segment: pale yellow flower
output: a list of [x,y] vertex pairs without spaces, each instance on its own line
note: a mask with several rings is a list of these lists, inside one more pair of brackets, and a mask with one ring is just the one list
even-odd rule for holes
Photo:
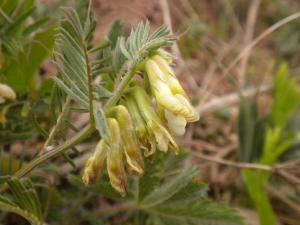
[[165,118],[167,121],[169,129],[176,135],[180,135],[184,134],[186,122],[194,122],[199,120],[199,115],[191,104],[188,97],[186,93],[180,84],[168,62],[160,55],[155,55],[150,59],[146,61],[145,66],[146,71],[148,76],[151,88],[159,107],[163,108]]
[[116,189],[117,191],[123,195],[125,195],[127,191],[127,174],[126,174],[124,162],[123,157],[123,151],[121,147],[121,141],[120,128],[116,119],[110,118],[109,117],[108,122],[108,123],[111,133],[108,143],[109,149],[107,152],[107,167],[108,173],[112,187]]
[[122,142],[121,141],[120,128],[118,123],[116,119],[112,118],[107,119],[110,131],[110,137],[106,139],[102,139],[98,144],[94,153],[88,160],[85,167],[82,178],[85,184],[89,184],[93,183],[98,180],[102,172],[106,160],[108,174],[112,187],[118,191],[121,195],[125,195],[127,191],[127,175],[125,170],[124,159],[123,157],[124,153],[123,149],[121,146]]
[[[178,147],[172,136],[170,135],[169,131],[165,128],[157,114],[151,105],[151,101],[146,94],[144,90],[141,87],[137,86],[132,89],[131,97],[132,96],[134,100],[138,110],[138,112],[146,125],[147,130],[147,134],[143,135],[147,137],[149,145],[150,145],[151,149],[150,153],[153,154],[154,140],[155,144],[160,151],[167,152],[169,148],[171,150],[178,154]],[[149,151],[148,154],[149,156]]]
[[142,175],[144,172],[144,163],[142,155],[140,151],[132,119],[127,109],[124,105],[119,105],[114,107],[110,110],[109,115],[117,120],[120,127],[120,131],[122,140],[121,148],[123,148],[126,158],[127,162],[131,169],[139,175]]
[[102,173],[107,156],[108,147],[103,139],[101,140],[100,140],[96,147],[94,154],[90,157],[86,163],[82,178],[84,183],[87,185],[94,183],[98,180]]
[[13,89],[9,86],[5,84],[1,84],[0,82],[0,103],[4,102],[6,98],[7,99],[14,100],[16,99],[16,95]]

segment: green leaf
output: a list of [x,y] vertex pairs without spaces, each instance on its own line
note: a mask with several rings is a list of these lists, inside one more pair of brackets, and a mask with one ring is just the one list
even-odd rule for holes
[[155,215],[160,217],[162,224],[176,224],[199,225],[197,224],[206,225],[217,225],[221,224],[228,225],[240,225],[244,224],[242,217],[238,215],[237,211],[229,207],[222,203],[216,202],[206,199],[201,199],[193,199],[185,200],[174,202],[167,204],[161,204],[148,210]]
[[32,15],[36,8],[37,7],[33,6],[32,7],[28,9],[28,10],[24,12],[18,17],[15,20],[6,30],[6,35],[10,36],[17,32],[22,28],[22,26],[31,15]]
[[289,76],[288,72],[288,68],[286,64],[282,64],[279,69],[275,77],[274,84],[274,97],[270,119],[273,126],[285,127],[290,118],[295,112],[299,105],[300,101],[299,93],[297,89],[297,84],[295,80]]
[[43,225],[41,206],[39,199],[33,185],[30,180],[26,180],[22,183],[16,178],[13,177],[7,181],[9,188],[13,195],[15,202],[3,196],[0,196],[0,209],[6,211],[16,213],[28,220],[32,225]]
[[242,99],[240,106],[240,109],[238,125],[239,145],[238,154],[240,161],[247,162],[253,162],[258,160],[262,155],[264,139],[266,122],[264,118],[259,115],[257,104],[257,100],[250,100]]
[[[289,150],[295,140],[295,136],[291,133],[286,131],[287,124],[299,106],[300,100],[296,82],[293,78],[289,77],[287,65],[283,64],[278,71],[274,79],[274,89],[273,93],[274,97],[271,112],[269,116],[269,126],[263,124],[265,132],[264,131],[262,151],[260,149],[260,157],[256,158],[256,143],[252,144],[256,139],[257,133],[261,133],[259,129],[254,125],[257,121],[257,112],[253,112],[241,109],[240,124],[240,139],[242,154],[246,155],[247,160],[253,158],[261,164],[270,165],[270,166],[274,165],[282,154]],[[274,213],[266,189],[270,176],[271,175],[263,171],[253,171],[245,169],[243,171],[244,179],[247,189],[260,217],[260,225],[276,225],[276,218]]]
[[95,100],[93,106],[94,106],[93,111],[94,109],[94,113],[96,128],[99,132],[102,138],[106,138],[110,136],[110,134],[108,126],[106,119],[105,114],[102,109],[98,104]]
[[185,170],[174,178],[165,184],[159,187],[152,192],[148,195],[141,201],[141,205],[144,207],[149,208],[147,207],[152,207],[168,200],[182,189],[188,185],[198,174],[198,170],[194,167]]
[[7,198],[4,197],[0,195],[0,210],[10,212],[15,213],[23,217],[29,221],[32,225],[43,225],[43,222],[41,221],[32,214],[27,211],[23,209],[22,209],[15,204]]
[[120,20],[116,20],[112,25],[108,33],[107,38],[109,41],[112,48],[113,49],[114,49],[117,43],[118,38],[123,34],[123,25]]
[[[22,158],[18,159],[17,160],[13,154],[8,154],[4,153],[2,149],[0,147],[0,177],[14,174],[17,171],[23,166],[26,164]],[[1,184],[1,180],[0,182]]]
[[259,215],[261,225],[274,225],[276,224],[276,220],[275,215],[273,211],[271,203],[269,199],[267,191],[265,189],[266,186],[270,176],[269,174],[263,171],[254,171],[246,169],[243,170],[243,176],[245,184],[246,182],[247,189]]
[[27,44],[24,48],[24,52],[17,51],[17,56],[13,55],[8,62],[9,64],[3,73],[6,77],[6,81],[15,91],[23,93],[29,91],[33,94],[37,88],[37,84],[35,78],[44,61],[51,55],[52,50],[54,43],[54,39],[55,29],[56,28],[52,27],[48,29],[38,33],[34,36],[30,43]]
[[[229,207],[222,203],[214,202],[206,197],[207,186],[201,183],[192,182],[197,175],[197,170],[194,168],[185,170],[170,181],[165,181],[165,184],[155,189],[142,200],[138,205],[138,209],[139,209],[151,215],[150,220],[155,224],[161,225],[166,224],[182,225],[215,224],[239,225],[244,224],[242,217],[238,215],[237,211]],[[141,185],[139,189],[144,189]],[[146,180],[144,183],[147,184]]]
[[71,8],[67,8],[64,10],[65,16],[61,23],[56,40],[56,48],[54,55],[55,63],[59,72],[58,76],[53,78],[58,87],[59,87],[81,106],[85,110],[89,110],[91,118],[91,121],[95,120],[95,125],[97,129],[102,137],[106,137],[110,134],[107,126],[106,119],[100,104],[97,100],[96,96],[94,96],[94,87],[93,80],[97,73],[103,72],[103,62],[106,62],[106,57],[99,59],[90,51],[91,40],[95,27],[95,22],[90,13],[89,14],[84,24],[81,23],[78,14]]
[[126,41],[123,37],[120,37],[117,43],[120,49],[123,54],[127,59],[131,60],[133,65],[136,65],[142,61],[146,56],[150,54],[150,52],[154,51],[161,47],[166,47],[172,45],[175,40],[174,38],[168,36],[170,32],[166,26],[160,26],[157,30],[150,34],[150,24],[147,20],[145,23],[141,22],[136,28],[137,29],[132,30],[129,36]]
[[49,18],[47,17],[43,18],[42,18],[36,21],[35,22],[24,29],[23,34],[24,35],[26,36],[32,34],[33,32],[37,32],[40,28],[41,30],[49,20]]

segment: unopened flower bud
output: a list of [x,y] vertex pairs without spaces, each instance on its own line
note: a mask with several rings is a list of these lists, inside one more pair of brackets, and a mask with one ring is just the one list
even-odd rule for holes
[[102,173],[105,162],[107,155],[107,146],[104,140],[102,140],[104,139],[100,140],[96,147],[94,154],[90,157],[86,163],[82,179],[83,179],[83,182],[87,185],[94,183],[98,180]]
[[152,91],[158,103],[159,104],[166,109],[176,115],[180,115],[184,117],[188,122],[192,122],[199,119],[199,115],[195,111],[188,99],[186,94],[175,76],[172,70],[167,63],[162,57],[158,56],[154,56],[153,59],[147,60],[146,65],[146,71],[148,75]]
[[100,140],[96,147],[96,149],[94,153],[88,160],[86,163],[82,178],[83,182],[87,185],[94,183],[98,180],[102,173],[102,172],[105,162],[107,154],[107,146],[104,140]]
[[144,153],[146,157],[147,157],[155,153],[156,149],[156,144],[155,142],[149,133],[146,126],[146,123],[142,117],[140,113],[137,105],[135,101],[132,97],[128,97],[126,100],[126,105],[131,115],[134,124],[135,132],[138,138],[141,145],[140,147],[146,151]]
[[127,191],[127,177],[123,160],[123,152],[121,146],[121,141],[120,128],[116,119],[110,118],[109,117],[108,122],[111,133],[108,143],[109,148],[107,152],[107,167],[108,173],[112,187],[116,189],[121,195],[125,195]]
[[131,169],[137,173],[137,174],[142,175],[144,172],[144,163],[143,158],[141,154],[134,128],[132,119],[126,107],[122,105],[118,105],[118,106],[113,107],[110,112],[111,115],[117,120],[120,127],[121,136],[122,140],[122,144],[121,148],[123,148],[126,158],[127,162]]
[[14,100],[16,99],[16,95],[13,89],[9,86],[5,84],[1,84],[0,82],[0,97],[2,100],[3,103],[3,99],[8,98],[6,99]]
[[142,88],[138,86],[137,86],[133,88],[132,95],[136,102],[139,112],[141,115],[146,124],[147,130],[150,135],[150,138],[153,137],[155,138],[156,144],[159,150],[166,152],[169,148],[177,153],[178,153],[178,147],[176,143],[168,131],[162,124],[162,122],[151,105],[151,101],[146,94]]

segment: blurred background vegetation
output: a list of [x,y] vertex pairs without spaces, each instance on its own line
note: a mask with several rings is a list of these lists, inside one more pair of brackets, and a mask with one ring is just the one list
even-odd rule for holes
[[[208,196],[215,201],[207,200],[219,213],[214,224],[229,224],[237,218],[225,218],[232,212],[222,204],[214,206],[215,202],[223,202],[237,209],[244,218],[246,224],[254,225],[258,224],[265,225],[279,224],[300,225],[300,131],[299,114],[300,96],[298,84],[300,69],[300,2],[296,0],[158,0],[92,0],[92,8],[98,24],[95,31],[94,44],[102,43],[114,21],[121,20],[126,34],[142,20],[149,19],[153,30],[165,22],[178,38],[177,45],[169,49],[175,56],[174,69],[201,116],[200,122],[189,126],[185,136],[178,140],[184,153],[177,157],[170,154],[166,157],[159,156],[148,167],[150,172],[138,183],[132,179],[131,191],[126,199],[122,199],[110,188],[107,176],[102,182],[91,187],[84,187],[79,175],[86,160],[93,150],[98,137],[94,135],[85,143],[79,145],[61,157],[45,164],[33,173],[31,181],[24,180],[24,191],[34,183],[35,194],[39,196],[42,212],[34,211],[35,216],[43,218],[51,224],[177,224],[176,219],[182,224],[205,224],[205,220],[210,218],[204,207],[195,203],[195,217],[205,219],[192,221],[185,219],[189,208],[182,208],[181,214],[165,206],[184,199],[202,198]],[[53,83],[52,78],[57,72],[51,61],[57,24],[62,15],[61,6],[73,6],[81,18],[85,16],[88,4],[87,0],[0,0],[0,83],[9,84],[17,93],[17,101],[0,104],[0,182],[37,156],[59,112],[49,109],[62,94],[56,91],[56,96],[52,95]],[[146,213],[132,208],[130,199],[144,200],[156,188],[170,182],[167,178],[192,165],[199,169],[199,174],[193,169],[185,169],[182,176],[186,176],[186,185],[174,196],[169,197],[161,208],[150,207]],[[15,214],[0,212],[0,225],[29,224],[25,220]],[[67,122],[66,128],[61,130],[61,136],[68,128],[80,129],[88,122],[88,114],[75,114],[72,119],[75,123]],[[13,180],[8,186],[21,185]],[[165,214],[167,218],[156,216]]]

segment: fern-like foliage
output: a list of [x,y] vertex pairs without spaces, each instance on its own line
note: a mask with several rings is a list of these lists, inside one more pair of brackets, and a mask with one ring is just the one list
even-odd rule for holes
[[[160,224],[189,225],[195,225],[199,224],[208,225],[239,225],[244,224],[243,220],[235,210],[222,203],[215,202],[206,197],[206,186],[202,184],[193,182],[198,173],[196,168],[190,168],[183,171],[172,179],[168,181],[163,185],[161,185],[144,197],[140,202],[138,208],[140,208],[149,214],[153,220],[152,223],[156,225]],[[141,188],[147,188],[144,184]]]
[[90,66],[86,54],[88,50],[87,47],[87,37],[85,31],[91,27],[86,27],[82,25],[77,14],[73,9],[69,8],[70,9],[65,9],[65,19],[61,21],[61,25],[59,28],[59,33],[56,39],[56,50],[54,54],[55,63],[59,71],[60,77],[54,77],[55,82],[83,107],[87,109],[89,105],[88,88],[88,71],[90,70]]
[[169,34],[169,29],[165,26],[159,27],[156,31],[151,34],[150,31],[150,25],[149,21],[144,22],[146,23],[141,22],[136,29],[132,30],[129,36],[126,41],[124,37],[119,38],[119,42],[120,48],[122,52],[127,59],[131,60],[134,65],[138,64],[142,60],[152,51],[157,49],[161,47],[166,47],[172,45],[174,42],[174,38],[168,36]]
[[33,225],[44,225],[43,220],[41,206],[38,196],[35,190],[32,182],[28,179],[21,182],[16,178],[12,178],[7,181],[9,187],[12,194],[12,198],[10,198],[0,195],[0,210],[6,211],[18,214],[26,219]]
[[96,101],[93,91],[93,79],[101,67],[101,61],[97,61],[91,50],[91,46],[90,43],[93,36],[93,32],[95,28],[95,22],[89,12],[86,21],[82,24],[77,13],[71,8],[67,8],[64,10],[65,16],[61,23],[56,40],[56,49],[54,55],[55,63],[59,71],[59,76],[53,78],[57,85],[63,90],[85,110],[89,111],[91,116],[91,121],[95,120],[97,129],[102,137],[108,136],[108,130],[103,111]]

